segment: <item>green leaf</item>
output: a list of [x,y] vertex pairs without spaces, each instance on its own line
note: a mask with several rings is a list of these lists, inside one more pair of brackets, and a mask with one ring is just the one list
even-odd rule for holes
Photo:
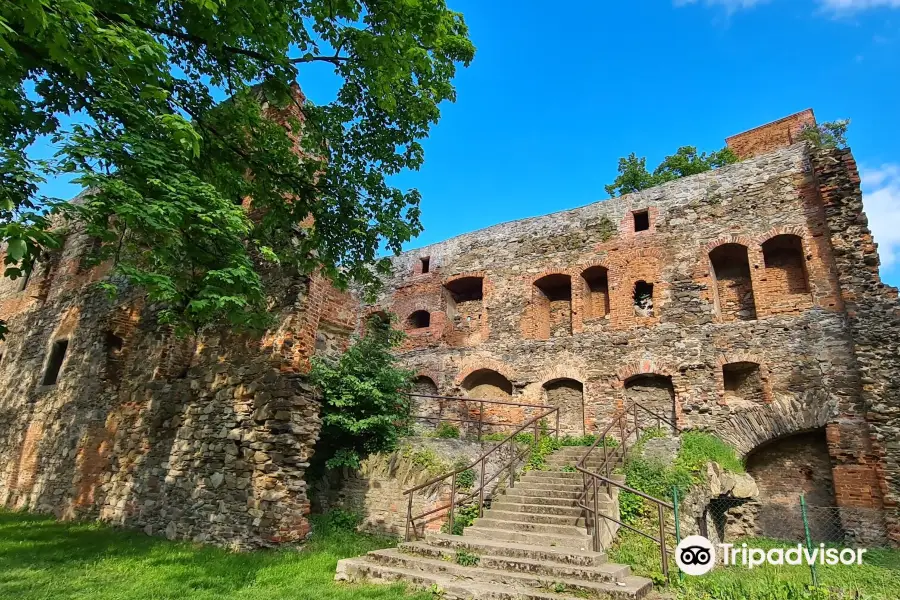
[[27,253],[27,245],[25,241],[26,240],[18,239],[11,239],[8,241],[7,254],[16,262],[20,261]]

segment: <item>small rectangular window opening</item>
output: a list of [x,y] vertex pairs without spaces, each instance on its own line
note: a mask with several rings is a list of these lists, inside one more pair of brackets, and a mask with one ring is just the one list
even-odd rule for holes
[[52,346],[49,359],[45,373],[42,381],[42,385],[56,385],[60,371],[64,360],[68,345],[68,340],[56,340]]
[[421,267],[421,273],[425,274],[430,272],[430,257],[420,257]]
[[633,213],[634,221],[634,231],[636,232],[645,231],[649,230],[650,226],[649,213],[647,209],[642,211],[636,211]]

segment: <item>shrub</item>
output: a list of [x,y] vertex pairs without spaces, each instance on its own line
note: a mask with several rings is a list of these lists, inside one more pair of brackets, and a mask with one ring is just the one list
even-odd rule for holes
[[338,508],[328,512],[324,517],[326,524],[331,528],[337,530],[356,531],[359,526],[362,522],[362,514]]
[[[476,479],[476,474],[473,468],[467,468],[456,475],[456,481],[458,489],[466,490],[470,489],[474,486]],[[458,469],[468,465],[469,461],[464,459],[460,459],[454,464],[454,469]]]
[[444,533],[451,533],[455,535],[462,535],[465,528],[471,526],[478,517],[478,504],[470,504],[461,507],[457,507],[454,512],[454,524],[452,532],[449,531],[449,524],[447,521],[442,525],[441,530]]
[[440,423],[435,430],[434,437],[444,439],[459,439],[460,435],[460,431],[459,428],[448,423]]
[[322,430],[316,449],[317,460],[324,460],[328,469],[344,466],[358,468],[362,460],[370,454],[395,450],[400,437],[408,432],[410,415],[410,402],[406,392],[410,389],[413,373],[396,367],[396,359],[391,352],[403,340],[403,333],[392,328],[391,324],[375,316],[367,322],[365,334],[357,339],[339,359],[313,356],[310,378],[322,393]]

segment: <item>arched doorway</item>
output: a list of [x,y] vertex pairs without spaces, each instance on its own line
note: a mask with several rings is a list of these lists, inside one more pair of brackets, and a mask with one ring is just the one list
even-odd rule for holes
[[629,378],[625,383],[625,393],[627,401],[633,401],[655,413],[668,419],[673,423],[675,422],[675,396],[674,387],[670,376],[666,376],[655,374],[641,374]]
[[573,379],[556,379],[543,384],[544,403],[548,404],[559,408],[559,419],[560,435],[582,436],[585,432],[584,415],[584,388],[582,383]]
[[[463,381],[461,386],[465,391],[467,397],[489,400],[510,401],[513,393],[513,385],[507,378],[498,372],[490,369],[479,369],[469,374]],[[525,415],[524,410],[520,407],[485,404],[484,409],[484,422],[495,423],[501,426],[495,428],[484,427],[482,432],[512,432],[511,426],[523,422]],[[479,403],[467,402],[469,419],[474,421],[479,419],[481,407]]]

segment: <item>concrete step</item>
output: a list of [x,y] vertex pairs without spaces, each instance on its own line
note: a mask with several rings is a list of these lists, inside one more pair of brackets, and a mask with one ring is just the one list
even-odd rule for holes
[[581,482],[582,478],[582,474],[577,472],[553,471],[548,471],[534,470],[526,473],[522,478],[523,481],[530,478],[539,479],[564,479],[569,480],[569,479]]
[[527,532],[493,528],[474,525],[464,529],[464,537],[478,538],[492,540],[500,540],[526,544],[552,547],[573,548],[584,550],[591,549],[592,545],[591,537],[576,528],[572,528],[572,534],[543,534],[535,532]]
[[571,506],[532,504],[511,501],[504,497],[500,497],[492,503],[490,510],[534,514],[551,514],[557,516],[565,516],[575,518],[581,515],[582,510],[578,507],[573,505]]
[[580,518],[578,512],[574,515],[560,515],[549,512],[542,512],[538,513],[518,511],[505,511],[492,508],[484,512],[484,518],[511,521],[518,521],[536,523],[542,523],[559,525],[580,526],[584,520]]
[[[573,594],[557,593],[536,588],[521,588],[500,582],[485,582],[472,578],[459,578],[443,573],[436,573],[381,564],[366,558],[352,558],[339,561],[335,580],[352,582],[363,581],[379,584],[389,584],[403,582],[415,589],[426,590],[437,588],[441,591],[441,596],[448,599],[495,600],[578,600],[584,594]],[[621,584],[604,584],[610,589],[604,593],[616,598],[642,598],[648,593],[640,581],[628,581]]]
[[526,587],[539,590],[552,590],[554,585],[560,585],[571,595],[587,594],[594,595],[610,595],[621,598],[637,598],[649,580],[624,574],[617,579],[608,576],[604,579],[595,580],[539,572],[533,573],[510,570],[500,570],[482,566],[480,556],[478,566],[462,566],[450,561],[405,554],[395,549],[371,551],[367,556],[372,562],[391,567],[435,573],[461,579],[471,579],[481,583],[508,585],[515,587]]
[[516,490],[508,490],[502,495],[497,497],[495,501],[529,504],[539,504],[547,506],[566,506],[568,507],[575,506],[578,495],[567,497],[560,497],[544,494],[538,495],[521,493]]
[[579,498],[583,490],[581,487],[573,487],[566,489],[551,489],[536,487],[531,487],[527,485],[519,483],[515,487],[506,489],[504,494],[536,495],[541,496],[551,495],[558,498],[575,499]]
[[[598,566],[606,562],[606,557],[604,553],[587,550],[541,546],[498,540],[484,539],[439,533],[426,535],[426,543],[431,546],[454,550],[462,549],[472,553],[512,558],[517,558],[540,561],[547,561],[569,565],[588,566]],[[402,549],[407,544],[401,544]]]
[[487,516],[475,520],[474,526],[483,528],[500,529],[509,531],[524,532],[531,532],[546,535],[570,535],[583,532],[583,529],[570,524],[562,525],[558,524],[540,523],[525,521],[512,521],[489,517]]
[[584,490],[584,486],[579,483],[544,483],[537,480],[531,479],[527,481],[520,481],[516,483],[516,487],[511,489],[517,490],[521,489],[526,490],[534,490],[543,494],[545,492],[565,492],[570,494],[574,492],[580,494]]
[[[585,566],[562,563],[552,560],[544,560],[483,554],[477,554],[480,558],[478,567],[528,573],[550,575],[562,577],[575,577],[591,581],[620,581],[632,574],[629,566],[614,564],[604,562],[595,566]],[[433,545],[423,542],[402,543],[400,547],[401,552],[417,555],[433,559],[448,561],[455,561],[456,555],[455,549]]]

